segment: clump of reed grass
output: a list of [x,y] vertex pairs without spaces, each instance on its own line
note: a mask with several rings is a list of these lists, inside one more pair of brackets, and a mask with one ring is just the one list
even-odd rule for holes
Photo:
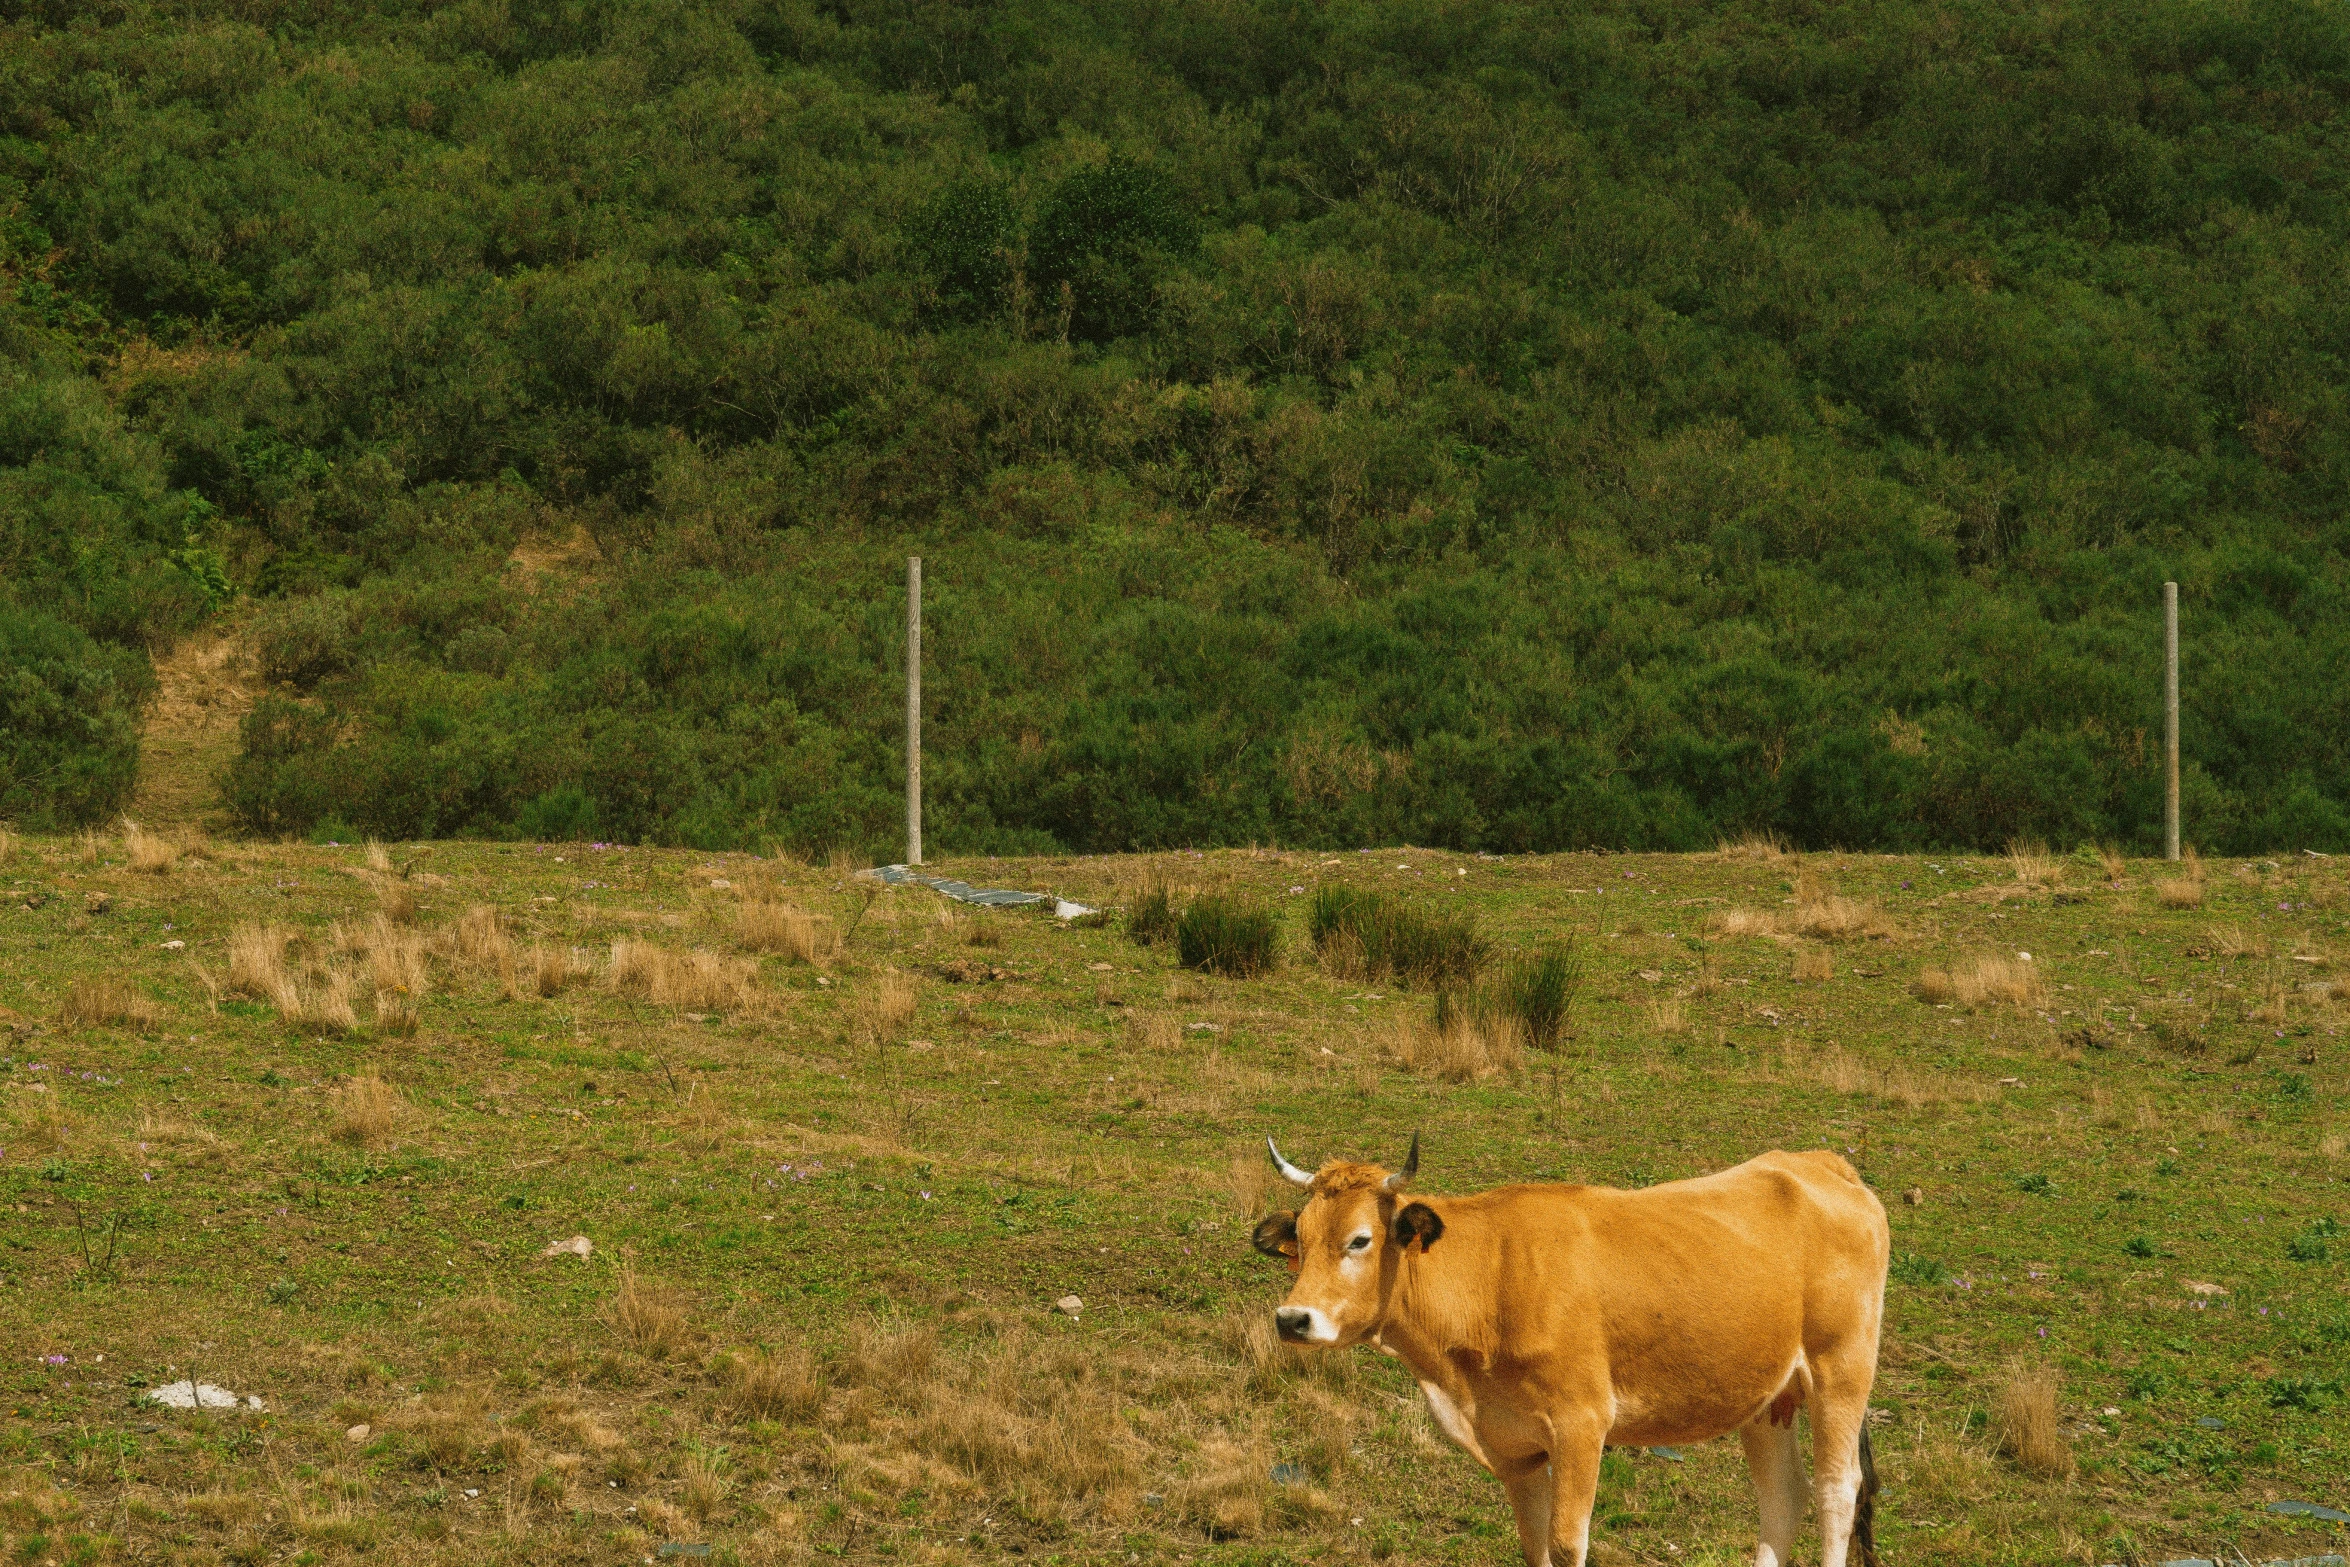
[[1435,987],[1473,983],[1489,961],[1490,949],[1468,916],[1429,912],[1373,890],[1327,885],[1317,890],[1308,906],[1308,933],[1325,967],[1336,979],[1375,980],[1390,976],[1405,984]]
[[1178,918],[1172,890],[1164,881],[1152,881],[1138,896],[1127,912],[1125,922],[1128,935],[1136,944],[1148,946],[1162,943],[1174,938]]
[[1235,978],[1251,978],[1272,972],[1279,960],[1278,920],[1269,908],[1232,895],[1210,894],[1191,901],[1176,921],[1174,936],[1179,959],[1184,967]]
[[1525,1045],[1533,1050],[1556,1051],[1586,978],[1585,962],[1578,946],[1570,936],[1519,956],[1504,968],[1495,987],[1496,1009],[1513,1020]]

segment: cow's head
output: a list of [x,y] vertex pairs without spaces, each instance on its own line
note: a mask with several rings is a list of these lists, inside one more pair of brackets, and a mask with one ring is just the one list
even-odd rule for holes
[[1419,1150],[1416,1133],[1404,1167],[1391,1174],[1379,1166],[1334,1161],[1312,1175],[1285,1160],[1269,1137],[1267,1150],[1281,1176],[1311,1193],[1300,1212],[1271,1214],[1257,1226],[1252,1242],[1261,1253],[1286,1258],[1296,1276],[1290,1293],[1274,1314],[1281,1339],[1321,1346],[1349,1346],[1377,1330],[1384,1318],[1406,1254],[1416,1244],[1423,1253],[1443,1235],[1443,1221],[1428,1204],[1406,1200],[1401,1191],[1416,1173]]

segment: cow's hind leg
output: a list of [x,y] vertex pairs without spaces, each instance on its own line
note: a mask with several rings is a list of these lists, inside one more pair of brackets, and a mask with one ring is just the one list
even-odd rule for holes
[[1846,1567],[1856,1546],[1859,1567],[1876,1567],[1872,1522],[1875,1479],[1865,1431],[1870,1378],[1865,1377],[1835,1382],[1825,1377],[1811,1406],[1814,1478],[1821,1535],[1821,1567]]
[[1754,1567],[1786,1567],[1800,1526],[1804,1500],[1804,1486],[1796,1433],[1791,1414],[1785,1424],[1775,1424],[1768,1410],[1740,1430],[1760,1515],[1759,1540]]

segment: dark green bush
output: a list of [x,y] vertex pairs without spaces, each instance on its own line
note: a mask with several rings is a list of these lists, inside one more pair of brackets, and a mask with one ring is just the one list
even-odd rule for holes
[[1138,331],[1148,324],[1161,279],[1172,265],[1195,254],[1199,244],[1197,226],[1172,182],[1153,168],[1114,155],[1101,165],[1076,167],[1049,192],[1031,231],[1029,253],[1041,314],[1052,317],[1066,289],[1071,333],[1089,339],[1104,340]]
[[998,312],[1006,306],[1012,255],[1018,243],[1018,217],[1009,193],[998,182],[966,179],[936,192],[907,224],[909,247],[936,291],[941,312],[968,319]]
[[1253,978],[1272,972],[1279,957],[1278,921],[1271,909],[1231,895],[1211,894],[1193,900],[1176,920],[1175,937],[1178,956],[1182,966],[1235,978]]
[[142,654],[102,646],[70,623],[0,602],[0,817],[37,831],[86,824],[120,811],[135,785],[139,757],[138,712],[152,678]]

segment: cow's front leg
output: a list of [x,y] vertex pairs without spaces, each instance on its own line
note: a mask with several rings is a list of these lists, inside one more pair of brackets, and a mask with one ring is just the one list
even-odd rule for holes
[[1538,1457],[1530,1461],[1521,1460],[1515,1465],[1498,1465],[1495,1470],[1505,1484],[1528,1567],[1554,1567],[1551,1548],[1555,1488],[1551,1467],[1545,1458]]
[[1604,1445],[1604,1433],[1594,1423],[1554,1421],[1554,1447],[1549,1459],[1552,1490],[1551,1523],[1554,1567],[1585,1567],[1589,1545],[1589,1533]]

